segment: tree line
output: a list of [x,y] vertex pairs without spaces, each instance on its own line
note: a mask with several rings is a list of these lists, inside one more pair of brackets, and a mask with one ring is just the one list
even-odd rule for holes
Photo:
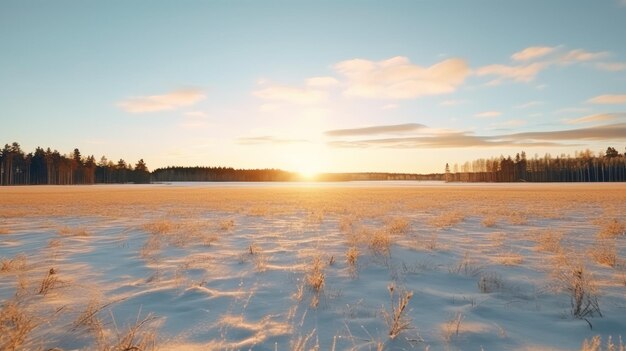
[[455,164],[451,170],[448,162],[445,167],[445,180],[449,182],[619,182],[626,181],[626,153],[620,154],[614,147],[608,147],[606,151],[602,151],[596,154],[589,150],[575,153],[575,156],[565,155],[554,157],[547,153],[543,158],[537,155],[529,159],[524,151],[517,154],[514,158],[501,156],[499,158],[481,159],[466,162],[461,165]]
[[139,160],[134,166],[121,159],[116,163],[109,160],[103,155],[97,163],[93,155],[85,157],[81,154],[78,148],[68,155],[61,154],[57,150],[45,149],[37,147],[35,151],[27,154],[22,150],[19,143],[14,142],[10,145],[6,143],[0,154],[0,185],[41,185],[45,184],[60,185],[106,183],[150,183],[150,173],[143,159]]

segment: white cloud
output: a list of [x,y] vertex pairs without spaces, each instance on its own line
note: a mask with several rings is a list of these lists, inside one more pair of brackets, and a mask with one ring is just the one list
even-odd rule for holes
[[502,113],[498,111],[486,111],[484,112],[478,113],[474,115],[474,117],[483,118],[492,118],[500,116]]
[[332,77],[325,76],[323,77],[313,77],[306,80],[306,85],[312,87],[326,88],[335,86],[339,84],[339,82],[336,78]]
[[531,63],[533,64],[517,65],[509,65],[495,64],[482,67],[476,70],[475,73],[478,76],[494,76],[497,78],[492,81],[492,85],[498,84],[504,81],[509,80],[517,82],[529,82],[533,81],[539,72],[549,66],[545,63]]
[[184,115],[187,117],[194,118],[203,119],[207,117],[208,116],[205,112],[199,111],[189,111],[191,112],[186,112]]
[[544,46],[540,47],[529,47],[519,52],[512,54],[511,58],[516,61],[526,61],[536,59],[547,55],[555,51],[558,47],[549,47]]
[[595,114],[573,119],[568,119],[564,120],[564,123],[569,124],[580,124],[596,122],[603,121],[607,121],[616,119],[619,115],[607,113],[609,114],[604,113],[606,114]]
[[177,109],[181,107],[193,105],[206,98],[206,97],[202,91],[197,89],[182,89],[161,95],[157,95],[133,97],[129,98],[118,103],[117,106],[129,113],[142,113],[164,111]]
[[253,92],[253,95],[261,99],[279,102],[284,102],[298,104],[313,104],[323,102],[327,100],[328,96],[327,92],[323,90],[305,87],[297,87],[264,82],[260,83],[263,87]]
[[388,104],[384,105],[381,109],[384,110],[393,110],[398,108],[400,106],[397,104]]
[[626,70],[626,62],[600,62],[596,64],[596,67],[601,70],[609,71],[613,72]]
[[428,67],[419,66],[411,63],[407,57],[399,56],[385,60],[375,61],[360,59],[347,60],[337,63],[333,68],[346,80],[347,88],[343,91],[346,96],[366,98],[393,99],[411,99],[423,96],[444,94],[453,92],[462,84],[469,73],[469,68],[466,62],[460,59],[448,59]]
[[568,52],[561,56],[558,60],[562,63],[566,63],[585,62],[606,58],[609,54],[608,52],[591,52],[581,49],[576,49]]
[[442,102],[439,104],[442,106],[454,106],[462,104],[468,103],[468,100],[446,100]]
[[524,120],[518,119],[511,119],[513,120],[503,121],[505,122],[492,123],[491,126],[497,128],[508,128],[519,127],[527,124],[525,123],[528,123]]
[[626,104],[626,94],[614,95],[609,94],[607,95],[603,95],[597,96],[592,98],[587,101],[588,103],[599,104]]
[[543,102],[539,101],[531,101],[526,103],[514,106],[514,108],[519,109],[524,109],[536,106],[543,105]]

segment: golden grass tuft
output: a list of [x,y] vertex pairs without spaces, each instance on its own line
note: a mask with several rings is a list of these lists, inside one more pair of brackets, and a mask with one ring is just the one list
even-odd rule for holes
[[174,225],[168,220],[158,220],[156,221],[144,224],[143,227],[144,230],[152,234],[165,234],[170,232],[174,229]]
[[0,309],[0,350],[12,351],[30,349],[27,347],[29,335],[33,329],[37,328],[37,323],[34,317],[26,311],[26,307],[14,300],[9,301],[5,301]]
[[494,261],[500,264],[508,266],[513,266],[522,264],[524,262],[524,258],[521,254],[513,252],[506,252],[504,253],[498,254],[497,256],[493,258]]
[[602,316],[599,304],[598,297],[599,292],[593,276],[580,262],[573,264],[568,264],[561,268],[557,275],[557,281],[562,289],[568,293],[570,297],[571,307],[571,312],[574,317],[581,319],[586,319],[587,317]]
[[24,254],[18,254],[12,259],[4,259],[0,260],[0,272],[5,273],[24,271],[27,268],[26,257]]
[[50,268],[46,276],[42,281],[39,289],[37,294],[44,295],[44,296],[56,287],[59,282],[58,275],[57,277],[57,272],[54,268]]
[[460,212],[456,211],[451,211],[453,212],[448,212],[440,215],[432,219],[428,222],[433,226],[437,228],[447,228],[455,225],[459,223],[465,219],[465,215]]
[[455,338],[459,336],[461,329],[461,325],[464,318],[463,314],[460,312],[456,312],[454,317],[447,321],[443,326],[443,330],[442,332],[444,340],[449,343]]
[[614,238],[598,238],[592,248],[588,252],[595,262],[599,264],[611,267],[616,267],[617,263],[617,250],[616,243]]
[[375,255],[382,256],[389,256],[392,242],[390,232],[383,230],[377,230],[372,233],[370,240],[369,245],[371,250]]
[[316,293],[318,293],[324,288],[325,282],[324,265],[320,256],[316,256],[312,261],[310,266],[310,270],[306,273],[305,279],[307,286]]
[[394,284],[390,284],[388,288],[390,295],[390,310],[383,310],[383,315],[388,326],[389,331],[388,334],[390,339],[393,339],[403,332],[413,328],[412,325],[412,321],[407,315],[407,309],[409,302],[413,296],[413,292],[403,291],[396,292],[396,288]]
[[563,231],[547,230],[539,231],[534,233],[534,239],[536,243],[535,250],[542,251],[557,254],[563,251],[563,249],[561,245],[561,241],[564,235]]
[[489,228],[493,227],[495,226],[497,222],[497,218],[494,216],[489,215],[491,216],[486,216],[481,222],[482,226]]
[[581,351],[626,351],[626,346],[623,342],[621,336],[618,337],[617,343],[614,343],[611,335],[607,339],[606,346],[604,349],[602,346],[602,340],[601,336],[597,335],[592,338],[591,340],[585,339],[581,347]]
[[84,228],[80,227],[76,228],[72,228],[67,226],[66,226],[59,228],[59,230],[58,231],[60,235],[65,236],[70,236],[85,237],[90,235],[88,231]]
[[223,231],[228,231],[234,229],[235,223],[233,219],[224,219],[226,220],[221,220],[218,224],[219,229]]
[[598,238],[614,238],[618,236],[625,235],[626,233],[626,224],[616,219],[612,219],[604,224],[601,229],[598,233]]
[[410,228],[410,224],[408,220],[405,218],[393,218],[387,223],[386,230],[392,235],[405,235],[409,232]]

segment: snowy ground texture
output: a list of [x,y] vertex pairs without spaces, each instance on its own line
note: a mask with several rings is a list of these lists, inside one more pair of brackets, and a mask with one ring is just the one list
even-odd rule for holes
[[414,185],[419,183],[389,183],[393,186],[360,184],[244,185],[161,184],[138,186],[9,187],[0,189],[0,350],[57,350],[561,350],[619,350],[620,336],[626,339],[626,184]]

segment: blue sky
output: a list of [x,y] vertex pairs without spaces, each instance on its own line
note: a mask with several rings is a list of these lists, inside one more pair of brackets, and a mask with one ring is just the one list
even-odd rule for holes
[[134,162],[143,157],[151,168],[169,165],[221,165],[242,168],[270,167],[307,172],[350,171],[440,172],[447,163],[520,152],[558,155],[588,148],[596,153],[610,145],[624,153],[626,133],[626,1],[616,0],[569,1],[108,1],[0,1],[0,143],[20,142],[25,150],[50,146],[66,154],[78,146],[82,153]]

